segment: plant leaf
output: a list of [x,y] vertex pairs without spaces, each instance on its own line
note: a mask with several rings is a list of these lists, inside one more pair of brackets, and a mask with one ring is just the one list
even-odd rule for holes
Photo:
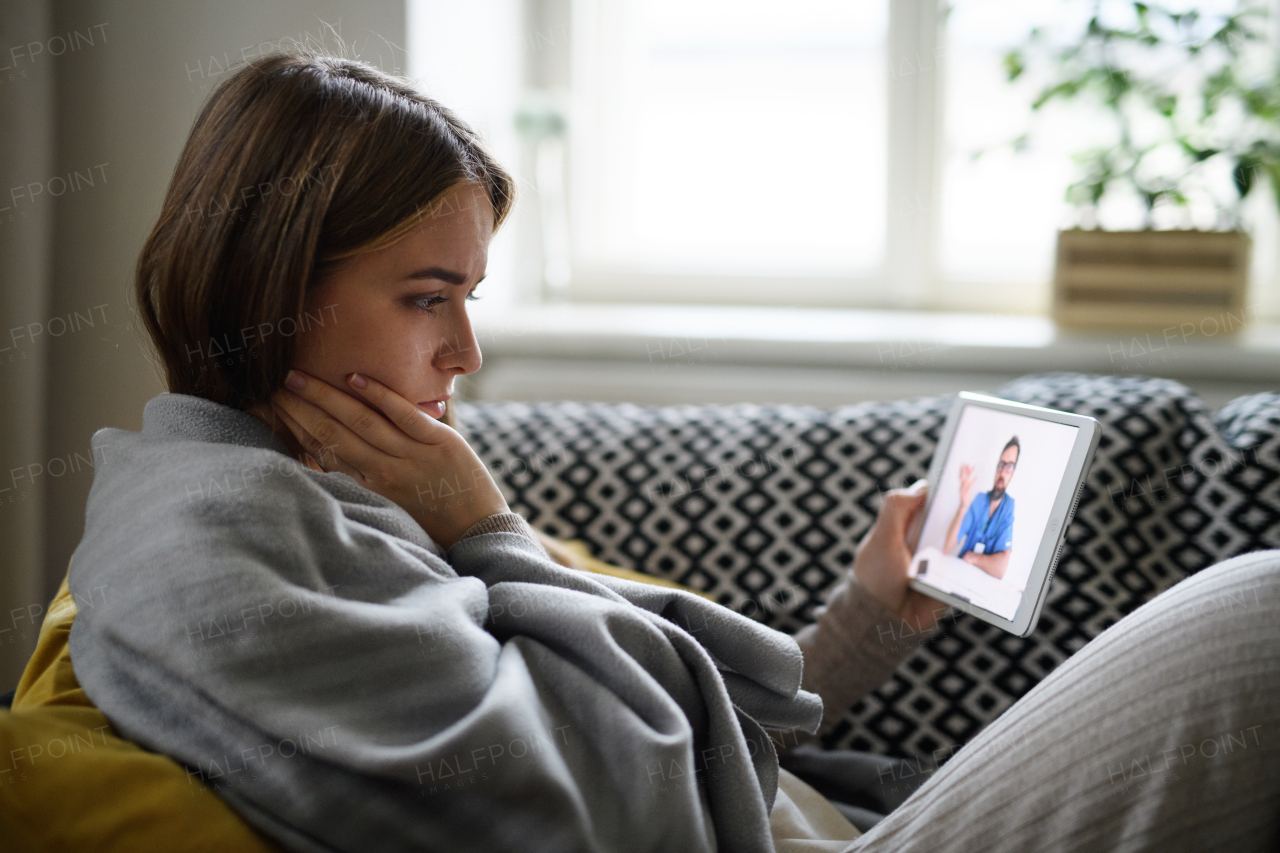
[[1235,166],[1232,171],[1233,182],[1240,198],[1247,196],[1253,185],[1255,172],[1259,164],[1255,158],[1244,156],[1238,158]]
[[1025,72],[1026,68],[1024,60],[1021,51],[1015,49],[1006,53],[1003,58],[1002,63],[1008,81],[1012,82],[1018,79]]

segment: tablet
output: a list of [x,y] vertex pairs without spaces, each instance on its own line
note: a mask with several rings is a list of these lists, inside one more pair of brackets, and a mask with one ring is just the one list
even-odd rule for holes
[[1085,477],[1100,438],[1098,422],[1093,418],[964,392],[959,395],[948,416],[928,476],[930,487],[926,507],[915,523],[907,541],[918,536],[908,571],[912,588],[1018,636],[1027,636],[1036,627],[1067,529],[1078,503]]

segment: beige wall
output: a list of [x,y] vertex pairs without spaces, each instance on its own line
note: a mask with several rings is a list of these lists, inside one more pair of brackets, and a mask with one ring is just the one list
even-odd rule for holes
[[[23,0],[5,0],[0,21],[0,70],[9,61],[9,47],[79,33],[76,50],[63,49],[57,58],[38,54],[28,65],[28,78],[0,80],[0,207],[12,186],[80,173],[75,190],[27,203],[27,219],[0,222],[0,345],[5,346],[11,326],[33,323],[64,332],[56,338],[38,334],[24,361],[0,366],[0,488],[11,485],[11,470],[35,464],[60,475],[42,474],[10,505],[0,491],[0,630],[22,621],[11,610],[45,603],[57,587],[83,531],[84,505],[92,480],[89,446],[92,433],[106,426],[138,430],[144,403],[163,388],[142,350],[131,312],[131,270],[158,210],[176,158],[204,96],[226,76],[226,68],[281,44],[310,37],[336,46],[330,24],[348,45],[347,53],[396,72],[404,72],[405,0]],[[32,637],[9,643],[0,632],[0,693],[11,686],[25,661]],[[49,317],[71,318],[67,329]]]
[[45,337],[36,334],[34,344],[24,336],[29,324],[41,325],[48,317],[50,242],[53,223],[53,205],[47,197],[29,201],[23,189],[30,183],[46,181],[54,172],[54,62],[26,59],[24,45],[46,42],[52,19],[45,0],[7,0],[0,15],[0,694],[12,687],[34,642],[37,609],[43,607],[41,521],[43,513],[43,481],[15,486],[10,474],[42,459],[45,363]]

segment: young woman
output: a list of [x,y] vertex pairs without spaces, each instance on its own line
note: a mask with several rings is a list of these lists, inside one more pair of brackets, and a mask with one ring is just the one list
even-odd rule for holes
[[[171,390],[147,404],[142,433],[103,429],[93,440],[102,453],[70,577],[71,588],[107,590],[103,604],[78,614],[70,639],[75,670],[86,692],[125,736],[182,762],[263,832],[292,850],[1007,850],[1186,849],[1229,838],[1241,849],[1262,849],[1278,832],[1276,554],[1240,559],[1200,574],[1123,621],[1053,674],[862,838],[827,800],[780,768],[768,731],[812,732],[887,677],[912,644],[884,644],[906,622],[926,635],[942,609],[906,586],[908,522],[924,501],[922,490],[893,494],[816,624],[793,640],[689,593],[572,571],[552,561],[452,423],[452,381],[482,363],[465,305],[484,276],[488,242],[511,206],[512,182],[459,120],[400,81],[354,61],[283,54],[254,62],[219,87],[197,120],[137,269],[138,308]],[[1109,768],[1240,729],[1257,736],[1228,758],[1200,759],[1120,797],[1106,781]],[[1186,599],[1244,588],[1254,591],[1258,607],[1234,620],[1172,620]],[[842,768],[810,755],[814,776]],[[1249,658],[1226,654],[1244,642]]]

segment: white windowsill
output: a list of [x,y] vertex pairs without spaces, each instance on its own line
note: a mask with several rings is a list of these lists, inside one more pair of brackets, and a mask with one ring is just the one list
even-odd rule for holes
[[[680,360],[729,365],[955,373],[1019,374],[1057,370],[1109,374],[1146,374],[1166,377],[1280,385],[1280,323],[1253,323],[1234,337],[1221,332],[1185,338],[1178,329],[1151,333],[1084,333],[1058,329],[1044,317],[931,312],[670,305],[563,304],[530,306],[499,312],[473,311],[475,331],[487,361],[517,358],[618,361],[652,364]],[[1203,330],[1213,333],[1218,315],[1205,315]]]

